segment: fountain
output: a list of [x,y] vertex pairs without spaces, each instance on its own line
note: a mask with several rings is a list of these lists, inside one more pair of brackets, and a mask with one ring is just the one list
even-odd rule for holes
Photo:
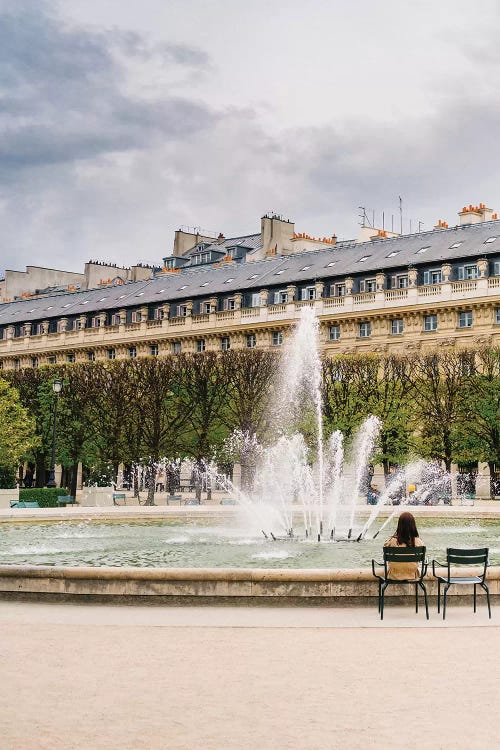
[[[231,451],[251,457],[256,468],[254,485],[250,491],[240,490],[226,477],[218,473],[214,463],[204,467],[211,478],[233,495],[246,513],[249,526],[257,524],[265,538],[276,541],[303,538],[320,541],[360,541],[366,537],[384,505],[392,504],[394,497],[405,496],[407,482],[424,483],[421,493],[433,493],[450,478],[439,467],[422,461],[415,462],[393,474],[366,521],[359,521],[366,515],[365,500],[370,465],[382,424],[376,416],[366,418],[351,441],[350,451],[346,451],[342,432],[334,431],[325,443],[323,425],[318,321],[313,308],[303,307],[298,325],[285,348],[275,409],[276,436],[269,446],[258,445],[255,435],[237,433],[230,438]],[[308,441],[302,432],[308,432]]]

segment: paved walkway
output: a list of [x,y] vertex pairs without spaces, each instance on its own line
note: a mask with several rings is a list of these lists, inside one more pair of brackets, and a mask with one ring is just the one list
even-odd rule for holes
[[[375,610],[327,608],[140,607],[0,602],[0,746],[2,750],[226,750],[306,750],[374,748],[414,750],[477,750],[496,746],[500,629],[494,619],[489,622],[482,598],[476,616],[469,607],[451,607],[444,625],[433,609],[429,623],[408,608],[388,607],[384,623],[380,623]],[[468,698],[460,697],[464,687]]]

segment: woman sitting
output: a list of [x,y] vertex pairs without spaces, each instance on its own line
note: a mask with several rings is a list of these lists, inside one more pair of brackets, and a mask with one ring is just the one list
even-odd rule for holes
[[[384,543],[384,547],[421,547],[425,545],[419,537],[414,516],[408,512],[403,512],[400,516],[395,534]],[[417,562],[390,562],[388,566],[388,577],[392,579],[401,580],[419,579],[419,567]]]

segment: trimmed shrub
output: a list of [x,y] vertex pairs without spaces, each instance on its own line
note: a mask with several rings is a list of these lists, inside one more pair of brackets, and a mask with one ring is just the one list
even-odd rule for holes
[[15,468],[7,467],[0,466],[0,489],[11,489],[16,487],[15,472]]
[[57,498],[60,496],[68,495],[69,491],[65,488],[21,488],[19,491],[19,501],[34,501],[38,502],[40,507],[49,508],[53,508],[58,507]]

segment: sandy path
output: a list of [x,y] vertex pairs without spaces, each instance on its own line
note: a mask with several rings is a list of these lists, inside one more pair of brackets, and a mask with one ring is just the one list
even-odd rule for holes
[[[224,625],[224,611],[218,610],[219,625],[204,625],[202,610],[196,625],[184,623],[168,612],[164,623],[158,613],[154,625],[146,623],[147,608],[135,619],[127,608],[86,608],[66,605],[60,610],[28,605],[0,603],[0,750],[143,750],[202,750],[322,750],[326,748],[356,748],[472,750],[497,746],[496,710],[500,697],[498,678],[499,627],[488,627],[379,627],[370,610],[357,616],[358,627],[326,627],[324,610],[316,610],[322,626],[300,626],[302,610],[296,609],[298,627],[282,627],[282,614],[264,616],[264,625],[253,611],[247,612],[251,627]],[[461,685],[472,698],[460,699]]]

